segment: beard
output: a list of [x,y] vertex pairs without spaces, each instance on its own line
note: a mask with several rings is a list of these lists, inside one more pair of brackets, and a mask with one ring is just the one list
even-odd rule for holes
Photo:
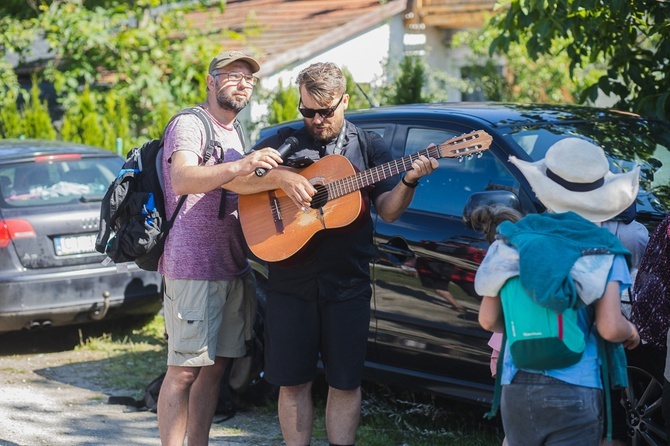
[[[324,120],[319,127],[315,126],[313,122],[310,123],[305,120],[305,127],[312,138],[317,142],[326,144],[332,141],[335,137],[339,135],[341,129],[344,124],[344,117],[336,115],[325,122]],[[333,121],[328,123],[327,121]]]
[[219,91],[216,96],[217,103],[219,107],[225,110],[235,112],[233,113],[238,113],[244,109],[247,105],[249,101],[248,98],[240,99],[234,97],[227,92],[223,91]]

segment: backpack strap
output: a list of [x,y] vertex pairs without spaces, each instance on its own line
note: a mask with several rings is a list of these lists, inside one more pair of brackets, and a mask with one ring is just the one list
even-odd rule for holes
[[507,342],[506,332],[503,329],[501,345],[499,352],[498,359],[496,363],[496,374],[494,388],[494,393],[491,405],[491,410],[484,415],[486,419],[491,419],[495,417],[497,413],[500,404],[501,394],[501,382],[503,370],[503,366],[505,350],[505,346]]
[[[201,165],[204,165],[211,157],[216,147],[221,147],[221,144],[215,139],[214,128],[210,118],[206,111],[201,106],[196,106],[194,107],[190,107],[182,110],[172,117],[168,125],[179,116],[187,114],[192,114],[198,117],[201,121],[205,129],[205,151]],[[163,143],[164,133],[161,139],[161,143]]]
[[[627,359],[625,351],[621,343],[615,343],[607,341],[600,336],[596,329],[594,330],[597,343],[598,356],[601,364],[601,375],[605,400],[606,420],[607,426],[606,437],[608,441],[612,441],[612,398],[611,394],[612,390],[621,389],[628,387],[629,383],[627,372]],[[588,308],[593,309],[590,305]]]
[[233,126],[237,132],[242,145],[243,152],[247,152],[246,151],[247,146],[245,137],[243,127],[240,121],[236,118],[233,123]]
[[[367,150],[370,145],[370,138],[367,131],[356,127],[359,141],[359,146],[361,150],[364,162],[365,169],[369,169],[371,167],[369,164],[369,159]],[[345,123],[346,125],[346,120]]]
[[[242,125],[240,121],[236,118],[234,119],[233,126],[237,132],[239,138],[242,146],[243,152],[246,152],[246,142]],[[228,190],[222,187],[222,192],[220,204],[219,208],[218,219],[222,220],[225,216],[225,212]]]
[[[206,138],[205,143],[205,152],[203,156],[203,161],[199,164],[204,166],[211,157],[216,147],[221,147],[221,145],[215,138],[213,125],[206,111],[202,107],[197,106],[184,109],[173,116],[166,126],[165,129],[169,126],[171,122],[179,116],[187,114],[192,114],[198,117],[204,125]],[[166,230],[170,230],[173,225],[174,221],[179,213],[187,198],[188,194],[182,195],[172,216],[165,224]],[[220,209],[225,203],[225,188],[223,191]],[[161,147],[164,143],[165,130],[161,138]],[[221,218],[221,208],[218,216]]]
[[601,374],[603,389],[605,397],[606,424],[607,426],[606,437],[608,442],[612,442],[612,418],[611,395],[611,389],[609,369],[608,364],[609,366],[606,350],[604,343],[605,341],[596,333],[598,355],[601,365]]

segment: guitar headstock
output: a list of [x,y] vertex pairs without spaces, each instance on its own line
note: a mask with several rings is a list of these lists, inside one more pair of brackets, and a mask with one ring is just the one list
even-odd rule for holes
[[488,149],[492,141],[492,137],[483,130],[478,130],[451,139],[437,146],[438,154],[437,158],[447,157],[448,158],[458,158],[461,160],[465,157],[471,157],[475,154],[480,154]]

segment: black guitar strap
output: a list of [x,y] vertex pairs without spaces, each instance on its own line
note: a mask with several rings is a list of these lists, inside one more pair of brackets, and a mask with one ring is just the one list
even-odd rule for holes
[[[246,143],[244,133],[241,122],[236,118],[233,123],[233,126],[237,133],[241,142],[243,151],[246,153]],[[225,216],[227,196],[228,192],[225,188],[222,188],[221,200],[219,208],[218,219],[222,220]]]
[[359,142],[359,146],[363,157],[364,162],[364,166],[366,170],[370,168],[368,154],[368,148],[370,144],[369,136],[367,131],[359,128],[357,128],[357,133]]
[[[364,163],[364,169],[370,169],[367,150],[369,145],[369,139],[367,131],[354,126],[357,134],[359,145],[363,159]],[[345,120],[337,140],[336,145],[333,151],[334,154],[341,154],[345,138],[346,131],[347,125],[352,125]]]
[[333,149],[333,153],[336,154],[340,154],[342,153],[342,149],[344,142],[347,125],[346,119],[343,123],[342,127],[337,139],[335,148]]

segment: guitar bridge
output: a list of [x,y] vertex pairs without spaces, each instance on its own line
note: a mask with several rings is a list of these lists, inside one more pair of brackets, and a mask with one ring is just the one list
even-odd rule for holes
[[275,190],[269,192],[270,204],[271,210],[276,231],[277,234],[284,234],[284,226],[281,214],[281,209],[279,200],[276,195]]

